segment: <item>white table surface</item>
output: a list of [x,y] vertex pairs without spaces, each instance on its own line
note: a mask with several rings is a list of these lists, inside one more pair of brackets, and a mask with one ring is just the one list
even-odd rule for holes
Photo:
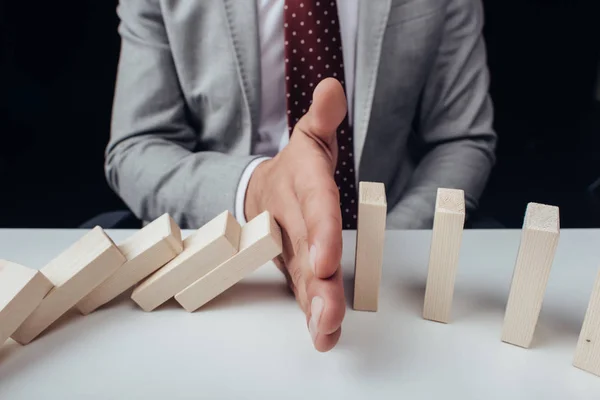
[[[600,263],[600,230],[563,230],[532,348],[524,349],[499,341],[507,296],[521,233],[517,231],[464,231],[453,309],[453,321],[446,325],[421,319],[431,231],[387,232],[379,313],[357,312],[348,307],[340,343],[332,352],[318,353],[313,349],[303,315],[286,288],[281,274],[271,265],[266,265],[202,309],[190,315],[171,301],[150,314],[142,311],[125,295],[106,307],[86,317],[71,312],[31,344],[23,347],[10,340],[0,350],[0,399],[329,399],[565,399],[600,399],[600,378],[571,366],[583,317]],[[83,234],[78,230],[0,230],[0,257],[38,269]],[[343,265],[349,306],[352,292],[354,232],[345,232]],[[108,231],[118,243],[133,232],[129,231]]]

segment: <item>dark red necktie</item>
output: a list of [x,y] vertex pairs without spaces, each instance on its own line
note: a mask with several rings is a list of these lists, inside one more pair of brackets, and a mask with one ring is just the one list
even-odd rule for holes
[[[285,53],[286,73],[286,86],[288,125],[291,134],[296,123],[307,111],[311,103],[313,90],[320,81],[328,77],[336,78],[345,88],[342,45],[336,1],[294,0],[286,0],[284,8]],[[334,177],[339,189],[341,213],[344,229],[356,229],[357,213],[357,193],[355,181],[355,170],[352,139],[352,131],[347,116],[337,129],[338,147],[338,161]]]

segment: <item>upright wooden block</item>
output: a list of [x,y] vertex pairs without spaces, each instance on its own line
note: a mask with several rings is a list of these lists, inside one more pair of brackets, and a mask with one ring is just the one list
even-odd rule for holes
[[41,302],[48,292],[53,288],[53,284],[40,272],[6,260],[0,260],[0,347],[9,338]]
[[266,264],[282,252],[282,239],[280,229],[276,222],[268,212],[264,212],[248,222],[242,229],[240,240],[239,252],[210,272],[193,283],[177,294],[175,298],[187,311],[191,312],[199,308],[229,288],[262,265]]
[[448,189],[440,188],[437,192],[429,263],[425,294],[423,318],[448,324],[450,320],[455,281],[458,264],[465,218],[465,212],[464,191],[457,189]]
[[168,214],[164,214],[144,227],[122,243],[118,247],[128,260],[119,269],[77,304],[78,310],[84,315],[88,314],[112,300],[157,270],[183,251],[183,247],[180,228]]
[[240,240],[241,227],[232,215],[227,211],[219,215],[185,239],[183,243],[183,251],[177,256],[149,277],[137,287],[133,291],[131,298],[145,311],[151,311],[165,302],[190,284],[206,274],[232,256],[237,253]]
[[576,349],[573,365],[578,368],[594,374],[600,376],[600,273],[598,273],[593,289],[583,323]]
[[55,287],[47,294],[40,304],[11,337],[21,344],[29,343],[45,330],[60,317],[74,306],[84,297],[93,290],[119,268],[126,261],[125,257],[113,242],[100,227],[95,227],[40,270]]
[[359,199],[355,257],[355,267],[354,300],[353,305],[354,309],[364,311],[377,311],[382,268],[387,209],[385,187],[383,183],[369,182],[359,182]]
[[502,336],[502,341],[526,348],[531,344],[541,308],[546,287],[559,239],[559,211],[557,207],[534,203],[528,203],[522,231],[521,240],[506,308]]

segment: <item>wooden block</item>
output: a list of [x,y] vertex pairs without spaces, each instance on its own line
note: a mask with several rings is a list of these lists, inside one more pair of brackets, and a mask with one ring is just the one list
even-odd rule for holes
[[237,253],[240,237],[241,227],[232,215],[227,211],[219,215],[185,239],[183,243],[183,251],[177,256],[135,288],[131,297],[144,311],[152,311],[189,285]]
[[180,228],[168,214],[164,214],[144,227],[118,246],[128,260],[119,269],[77,304],[78,310],[84,315],[88,314],[112,300],[157,270],[183,251],[183,247]]
[[592,292],[580,334],[575,353],[573,364],[576,367],[599,376],[600,376],[600,273],[598,273]]
[[559,211],[557,207],[534,203],[528,203],[522,231],[521,240],[506,308],[502,334],[502,341],[526,348],[531,344],[541,308],[546,287],[558,242],[560,229],[559,216]]
[[425,294],[423,317],[426,319],[449,324],[454,291],[455,280],[458,264],[465,218],[464,190],[439,188],[437,192],[429,263]]
[[9,338],[41,302],[48,292],[53,288],[53,284],[40,272],[6,260],[0,260],[0,347]]
[[47,294],[40,304],[11,337],[16,341],[22,344],[29,343],[45,330],[61,316],[72,308],[84,297],[93,290],[119,268],[126,261],[125,257],[114,243],[100,227],[95,227],[40,270],[55,287]]
[[385,187],[383,183],[369,182],[359,182],[359,199],[355,257],[355,276],[353,309],[363,311],[377,311],[382,268],[387,209]]
[[242,228],[239,248],[239,252],[213,270],[178,293],[175,298],[187,311],[191,312],[199,308],[226,290],[261,266],[267,263],[280,254],[282,250],[282,239],[280,229],[276,222],[268,212],[264,212],[250,221]]

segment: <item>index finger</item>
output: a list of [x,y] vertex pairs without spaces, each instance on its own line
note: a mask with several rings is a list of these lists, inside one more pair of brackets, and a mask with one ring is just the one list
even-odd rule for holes
[[313,93],[313,102],[306,115],[305,114],[294,128],[299,147],[307,150],[305,155],[312,155],[303,160],[302,167],[305,173],[297,174],[294,185],[306,226],[309,244],[309,259],[316,277],[325,279],[333,275],[340,265],[342,249],[342,220],[340,206],[339,192],[333,177],[333,173],[337,159],[337,129],[347,113],[346,100],[343,88],[339,82],[331,77],[320,82]]
[[342,251],[342,218],[339,203],[339,192],[333,177],[329,175],[325,165],[310,175],[310,179],[306,179],[296,182],[296,192],[307,231],[307,236],[309,247],[309,260],[315,276],[322,279],[330,278],[340,267]]

